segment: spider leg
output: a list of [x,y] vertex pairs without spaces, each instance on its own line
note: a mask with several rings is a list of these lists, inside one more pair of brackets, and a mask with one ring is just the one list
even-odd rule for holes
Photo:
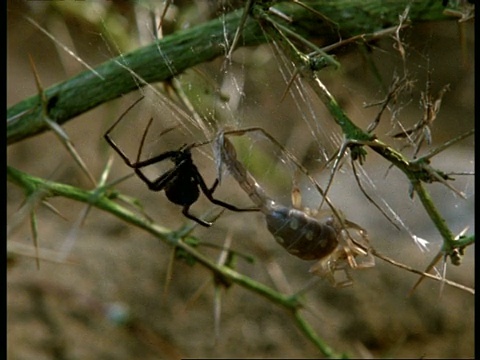
[[150,180],[141,170],[141,168],[157,163],[169,158],[173,157],[177,152],[173,151],[168,151],[152,158],[138,162],[132,163],[124,153],[117,146],[113,141],[113,140],[106,136],[105,138],[109,144],[111,144],[113,149],[119,154],[124,161],[126,165],[133,169],[136,175],[147,185],[150,190],[155,191],[159,191],[163,190],[165,186],[171,179],[175,174],[175,169],[168,171],[154,181]]
[[213,194],[213,193],[219,184],[219,180],[220,179],[216,178],[211,188],[207,190],[211,193],[209,194]]
[[148,131],[152,123],[153,119],[152,117],[147,124],[141,140],[137,155],[136,161],[132,162],[125,153],[114,141],[111,137],[110,134],[128,112],[144,98],[142,97],[133,103],[105,133],[104,137],[107,142],[117,153],[124,161],[126,165],[133,169],[138,177],[145,183],[146,183],[150,190],[155,191],[159,191],[163,190],[165,186],[175,174],[175,171],[170,171],[162,175],[161,177],[154,181],[150,180],[140,169],[173,157],[178,154],[178,151],[167,151],[161,154],[145,160],[140,161],[141,154]]
[[141,101],[144,97],[143,96],[137,100],[124,111],[120,116],[104,134],[104,138],[111,147],[116,151],[129,167],[133,167],[131,162],[126,155],[118,146],[113,140],[110,136],[110,134],[113,130],[122,120],[127,113]]
[[[174,171],[168,171],[155,181],[150,180],[140,169],[173,157],[179,152],[177,151],[167,151],[159,155],[153,157],[149,159],[138,161],[143,144],[144,138],[142,138],[142,143],[139,149],[139,153],[136,162],[132,162],[127,156],[113,140],[110,136],[110,133],[113,128],[112,126],[105,134],[104,137],[109,144],[118,154],[124,161],[127,166],[133,169],[138,177],[153,191],[161,191],[174,175]],[[147,126],[147,131],[151,122],[151,120]]]
[[162,191],[165,187],[172,179],[175,175],[176,173],[176,169],[174,168],[170,170],[169,170],[163,174],[157,179],[153,181],[148,178],[139,168],[134,168],[134,170],[137,176],[147,185],[150,190],[155,191]]
[[205,195],[213,204],[221,206],[229,210],[239,212],[256,211],[260,211],[260,208],[255,207],[249,208],[239,208],[235,206],[217,199],[213,197],[213,193],[217,187],[220,182],[217,178],[214,183],[210,189],[208,188],[198,170],[195,170],[194,176],[202,191]]
[[232,130],[228,130],[223,132],[224,135],[242,136],[247,133],[252,132],[256,132],[261,134],[267,138],[274,146],[281,150],[284,155],[306,176],[315,187],[322,196],[322,198],[326,203],[334,214],[337,219],[342,223],[343,222],[341,214],[340,214],[316,179],[314,179],[307,169],[304,167],[300,161],[269,133],[261,127],[249,127],[244,129]]
[[192,220],[205,227],[209,227],[213,224],[212,223],[202,220],[189,213],[189,209],[191,205],[185,205],[183,208],[182,213],[184,216]]

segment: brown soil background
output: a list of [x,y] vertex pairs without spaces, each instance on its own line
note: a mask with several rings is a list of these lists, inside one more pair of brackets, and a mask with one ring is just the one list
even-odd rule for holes
[[[147,234],[93,208],[81,229],[76,222],[85,205],[62,199],[52,199],[51,203],[61,212],[66,221],[38,205],[39,244],[45,256],[66,246],[68,239],[75,239],[67,262],[59,263],[43,260],[38,271],[33,257],[22,255],[32,243],[28,220],[17,213],[24,197],[19,187],[7,183],[7,224],[21,220],[8,237],[9,260],[7,271],[7,354],[9,359],[167,359],[204,357],[211,358],[319,358],[318,350],[301,335],[289,314],[266,300],[235,285],[222,293],[222,311],[219,338],[214,342],[214,291],[209,272],[198,265],[191,267],[180,261],[175,261],[172,281],[166,293],[164,289],[171,249]],[[334,349],[361,357],[424,358],[474,358],[474,295],[446,286],[441,293],[439,283],[426,280],[410,298],[406,295],[416,280],[415,275],[377,260],[377,265],[372,269],[354,272],[354,286],[342,289],[333,288],[325,281],[318,281],[305,295],[311,311],[306,315],[318,333]],[[33,56],[44,88],[66,79],[78,71],[75,62],[67,57],[72,68],[64,68],[51,40],[27,23],[21,15],[31,16],[44,25],[47,17],[56,34],[61,34],[57,27],[67,24],[80,57],[93,66],[104,61],[105,45],[96,32],[73,16],[48,10],[47,2],[12,2],[8,3],[7,106],[12,105],[37,92],[27,56]],[[473,23],[464,24],[466,47],[461,47],[458,26],[452,21],[418,26],[408,30],[408,49],[411,54],[410,63],[419,70],[429,58],[435,92],[448,82],[451,89],[446,95],[433,130],[434,141],[439,144],[473,127],[474,121]],[[421,253],[408,237],[393,230],[357,191],[346,194],[345,189],[355,188],[351,175],[340,176],[330,196],[348,217],[368,229],[373,246],[388,255],[417,269],[424,269],[441,246],[441,239],[416,199],[408,199],[408,185],[403,177],[391,175],[382,195],[394,205],[414,233],[432,242],[430,253]],[[239,261],[238,270],[270,286],[288,286],[291,293],[302,289],[312,277],[308,273],[309,264],[289,255],[275,243],[265,228],[260,215],[225,212],[211,229],[195,228],[194,235],[203,240],[221,245],[227,236],[233,236],[233,248],[256,257],[254,265]],[[53,134],[47,133],[8,147],[8,164],[32,174],[85,188],[91,187]],[[246,100],[245,121],[268,128],[285,143],[299,144],[298,140],[285,134],[297,134],[294,120],[284,129],[278,129],[272,119],[286,123],[292,103],[278,104],[285,83],[281,80],[275,83],[269,69],[276,67],[267,62],[261,66],[247,65],[246,93],[255,95],[255,100]],[[338,55],[343,71],[325,79],[330,89],[360,125],[366,126],[375,114],[375,109],[364,110],[361,104],[379,99],[366,65],[357,51],[351,49]],[[66,124],[65,129],[92,172],[98,177],[110,153],[101,136],[107,128],[131,102],[130,98],[115,101],[93,110]],[[453,184],[468,194],[468,200],[460,200],[439,184],[428,187],[452,230],[459,232],[467,225],[469,234],[474,232],[473,205],[473,176],[459,176]],[[117,186],[122,193],[140,199],[147,213],[160,223],[175,229],[185,223],[179,208],[168,203],[163,193],[153,194],[138,179],[133,178]],[[436,158],[434,165],[444,170],[473,171],[473,139],[469,138]],[[474,246],[467,249],[463,263],[459,268],[448,264],[447,278],[474,287]],[[398,62],[391,54],[391,42],[385,41],[372,53],[383,59],[376,63],[388,79]],[[115,324],[106,314],[117,306],[127,309],[134,320],[130,326]],[[402,113],[402,118],[419,116],[418,91],[424,90],[424,69],[418,72],[417,92],[412,109]],[[130,172],[117,157],[111,175],[112,180]],[[386,169],[385,163],[372,161],[371,175],[382,177]],[[198,165],[211,182],[213,165],[207,162]],[[228,188],[220,192],[232,202],[242,197],[241,192],[231,194]],[[212,208],[208,201],[201,200],[194,208],[196,213]],[[219,69],[222,62],[212,62],[207,69]],[[215,259],[219,251],[201,250]],[[319,117],[329,118],[320,105]],[[204,290],[197,296],[197,290],[206,283]]]

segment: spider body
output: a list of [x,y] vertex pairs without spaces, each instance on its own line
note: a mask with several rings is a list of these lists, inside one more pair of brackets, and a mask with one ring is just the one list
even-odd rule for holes
[[[171,202],[182,206],[191,205],[197,201],[200,195],[199,183],[200,183],[198,176],[199,174],[197,167],[193,162],[190,149],[183,146],[175,152],[171,152],[171,160],[174,164],[174,168],[167,171],[154,182],[146,182],[150,190],[155,191],[160,191],[164,190],[166,196]],[[141,178],[143,174],[136,173]]]
[[185,167],[189,165],[181,164],[176,170],[170,181],[166,185],[164,190],[167,198],[172,202],[178,205],[191,205],[197,201],[200,195],[200,190],[198,184],[198,180],[196,177],[196,167],[194,164],[195,169]]
[[[110,135],[112,131],[122,119],[126,113],[142,99],[141,97],[127,109],[119,118],[107,131],[104,135],[105,140],[118,154],[124,161],[126,165],[133,169],[135,173],[148,187],[152,191],[160,191],[164,190],[168,200],[183,207],[182,211],[183,215],[203,226],[208,227],[212,225],[212,223],[202,220],[193,215],[189,211],[190,207],[198,200],[201,191],[212,203],[233,211],[243,212],[244,211],[259,211],[259,208],[240,208],[217,199],[212,196],[219,183],[217,178],[211,188],[208,187],[193,161],[191,153],[191,149],[208,143],[196,143],[181,146],[178,150],[171,151],[167,151],[161,154],[145,160],[140,160],[141,153],[146,136],[153,119],[152,117],[146,127],[139,148],[136,161],[132,162],[123,151],[113,140]],[[163,174],[156,179],[152,180],[147,177],[141,169],[160,162],[169,158],[174,163],[174,167]]]

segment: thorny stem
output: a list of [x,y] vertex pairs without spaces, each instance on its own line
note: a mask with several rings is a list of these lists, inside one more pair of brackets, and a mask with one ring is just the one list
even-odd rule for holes
[[[225,55],[224,38],[233,39],[243,15],[243,8],[195,27],[177,32],[149,45],[109,60],[91,70],[85,71],[61,83],[54,85],[44,91],[48,111],[47,116],[60,125],[101,104],[138,89],[148,83],[164,81],[196,65]],[[396,20],[397,14],[403,10],[407,4],[411,4],[410,17],[413,21],[425,21],[450,19],[443,12],[443,8],[440,1],[436,0],[413,2],[405,1],[388,2],[386,6],[382,0],[356,0],[346,1],[309,3],[312,6],[321,7],[321,12],[335,24],[342,24],[341,37],[348,38],[359,34],[375,32],[390,26]],[[41,102],[39,95],[35,95],[7,108],[7,145],[49,130],[42,118]],[[331,23],[318,20],[310,11],[295,4],[281,3],[276,8],[287,11],[298,23],[313,24],[303,30],[316,37],[332,37]],[[245,47],[267,42],[256,22],[249,17],[245,22],[238,44]],[[139,84],[133,73],[145,81]]]
[[452,139],[447,141],[441,145],[434,149],[429,152],[416,160],[418,162],[427,160],[438,154],[447,148],[456,143],[474,134],[475,131],[476,130],[472,129]]
[[[347,116],[334,97],[320,79],[317,74],[316,69],[311,66],[310,58],[298,50],[277,25],[261,11],[257,11],[259,17],[264,23],[264,29],[282,48],[290,58],[297,65],[296,70],[310,83],[312,88],[326,107],[334,120],[341,128],[347,142],[351,144],[352,157],[358,158],[361,162],[366,155],[366,151],[359,147],[366,145],[402,171],[408,178],[419,197],[426,211],[444,240],[443,249],[448,255],[453,250],[459,248],[459,244],[452,233],[443,217],[439,213],[431,197],[422,182],[429,182],[438,181],[438,178],[449,180],[441,171],[434,170],[435,174],[431,174],[419,161],[410,161],[401,153],[390,146],[376,139],[375,135],[365,132],[360,128]],[[468,136],[462,134],[462,138]]]
[[436,226],[438,230],[444,239],[443,248],[442,250],[447,254],[451,254],[452,251],[460,247],[458,240],[455,240],[455,237],[449,228],[444,218],[440,214],[437,209],[429,193],[418,179],[412,178],[410,180],[424,207],[432,221]]
[[218,265],[182,241],[182,234],[159,225],[138,215],[115,202],[107,192],[100,194],[98,190],[87,191],[68,185],[47,180],[33,176],[7,165],[7,180],[23,188],[27,195],[40,190],[45,191],[47,197],[60,196],[92,205],[150,233],[170,246],[180,248],[196,259],[199,263],[213,272],[259,295],[293,313],[298,327],[321,351],[327,357],[335,356],[335,352],[323,342],[307,321],[300,316],[298,312],[304,306],[298,297],[283,294],[248,277],[237,272],[228,266]]
[[47,99],[40,81],[40,79],[33,60],[31,56],[29,56],[30,63],[33,71],[36,85],[39,95],[38,95],[41,103],[42,115],[43,119],[50,129],[52,130],[59,140],[65,147],[72,157],[82,170],[87,176],[94,186],[96,184],[92,174],[91,174],[86,165],[76,150],[73,144],[66,133],[64,131],[59,125],[48,118],[48,106]]
[[475,243],[475,235],[470,235],[472,236],[467,236],[459,238],[460,239],[455,240],[455,243],[458,248],[462,248],[473,244]]
[[40,268],[39,256],[38,243],[38,232],[36,215],[33,209],[31,209],[30,212],[30,221],[32,236],[35,249],[36,262],[37,270],[41,269]]
[[[238,25],[242,12],[237,11],[193,28],[177,32],[149,45],[109,60],[96,67],[94,72],[87,70],[59,84],[54,85],[45,90],[44,94],[47,101],[48,117],[57,123],[61,124],[101,104],[138,89],[146,83],[152,83],[166,80],[199,63],[206,62],[224,54],[225,50],[222,45],[225,34],[233,34]],[[42,119],[41,101],[37,94],[10,107],[7,111],[7,143],[11,144],[15,142],[48,130]],[[258,25],[250,19],[245,25],[245,30],[241,39],[243,45],[255,45],[264,41],[263,37],[258,37]],[[145,83],[139,83],[137,77],[143,79]],[[138,77],[132,76],[133,72]]]
[[[423,272],[412,268],[404,264],[398,262],[378,252],[375,249],[371,248],[369,250],[373,255],[382,260],[399,268],[403,269],[421,276],[420,279],[425,278],[435,279],[460,289],[469,293],[473,295],[475,294],[475,290],[471,288],[454,282],[443,278],[440,278],[427,272]],[[427,269],[427,271],[429,270],[431,269]]]
[[[233,35],[242,15],[241,11],[236,11],[219,20],[213,20],[205,25],[177,33],[148,46],[106,62],[92,71],[87,71],[60,84],[55,85],[45,90],[47,116],[57,123],[61,124],[98,105],[137,89],[139,85],[132,73],[148,82],[163,81],[194,65],[214,58],[223,54],[224,49],[215,45],[221,42],[221,37]],[[227,267],[217,265],[183,242],[180,234],[150,221],[121,206],[114,201],[114,195],[99,190],[87,191],[67,185],[41,179],[7,166],[7,179],[23,188],[28,195],[34,193],[39,189],[47,190],[48,196],[61,196],[92,205],[150,233],[170,246],[182,248],[205,267],[222,276],[292,312],[298,327],[327,358],[340,356],[319,338],[308,322],[301,316],[302,303],[295,297],[282,294]],[[339,2],[331,2],[339,5],[325,5],[326,15],[334,22],[348,28],[344,34],[345,38],[359,33],[372,32],[391,23],[391,15],[397,11],[379,6],[379,0],[362,1],[349,3]],[[11,144],[46,130],[46,126],[42,119],[41,98],[37,95],[22,101],[7,110],[7,142]],[[332,97],[324,97],[327,106],[352,140],[377,141],[356,127],[348,118]],[[415,20],[444,19],[439,1],[426,1],[415,3],[419,8],[417,13],[411,17]],[[247,19],[242,36],[242,46],[258,44],[266,41],[259,34],[257,22]],[[360,8],[382,9],[382,16],[368,16],[368,21],[362,22],[343,21],[344,14],[357,20],[359,16],[352,16],[352,11],[356,12]],[[459,247],[466,246],[474,242],[474,236],[458,239],[455,244]],[[317,37],[320,29],[326,36],[330,31],[330,24],[320,24],[315,28]],[[404,157],[392,151],[392,159],[396,158],[398,163],[405,165]],[[445,235],[452,239],[452,235],[446,225]],[[438,213],[433,212],[431,217],[443,220]],[[371,28],[363,28],[357,23],[369,24]],[[400,7],[411,1],[399,1]],[[431,199],[427,196],[425,203],[430,205]],[[393,150],[379,145],[378,149]],[[190,54],[190,59],[184,59],[184,54]],[[418,178],[414,177],[426,194]],[[422,191],[416,190],[422,199]],[[79,92],[89,96],[78,96]]]
[[338,354],[320,338],[318,337],[313,329],[303,316],[298,309],[293,312],[294,318],[297,324],[305,336],[321,350],[324,355],[328,358],[341,358],[345,359],[349,357],[345,354]]

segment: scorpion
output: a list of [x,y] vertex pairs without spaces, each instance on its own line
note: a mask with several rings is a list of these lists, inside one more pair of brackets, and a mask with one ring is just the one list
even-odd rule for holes
[[[349,269],[373,267],[374,263],[373,256],[369,253],[368,236],[366,230],[354,223],[347,220],[337,211],[328,211],[319,218],[317,214],[308,209],[301,209],[301,198],[292,194],[292,206],[286,206],[278,203],[272,199],[258,183],[253,176],[238,159],[235,148],[226,135],[242,136],[248,132],[256,131],[261,133],[286,152],[278,142],[262,128],[254,127],[252,128],[226,131],[220,129],[215,138],[214,150],[218,164],[218,179],[221,180],[221,172],[223,165],[265,217],[267,228],[277,242],[291,254],[303,260],[318,260],[309,270],[313,274],[329,280],[334,286],[341,287],[352,285],[352,279],[349,273]],[[290,153],[289,158],[302,169],[302,167]],[[361,262],[357,262],[356,257],[360,255],[365,259]],[[355,238],[347,229],[352,229],[356,231]],[[307,172],[303,169],[304,174],[314,181]],[[343,272],[343,278],[340,279],[339,272]]]

